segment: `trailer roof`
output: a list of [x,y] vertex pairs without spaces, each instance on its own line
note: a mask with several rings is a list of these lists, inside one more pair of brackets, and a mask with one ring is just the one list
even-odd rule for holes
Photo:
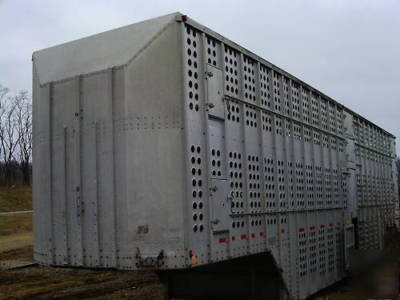
[[80,75],[88,74],[117,66],[125,65],[133,58],[139,54],[154,37],[175,20],[177,13],[174,13],[151,19],[94,35],[76,40],[52,47],[37,51],[33,53],[33,60],[39,76],[39,81],[41,85],[51,82],[58,81]]

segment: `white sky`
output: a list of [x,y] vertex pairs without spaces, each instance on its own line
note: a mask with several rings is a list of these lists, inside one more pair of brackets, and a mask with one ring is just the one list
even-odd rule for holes
[[[132,23],[172,12],[179,11],[234,41],[308,83],[392,133],[400,137],[400,0],[316,0],[236,1],[232,0],[172,1],[117,1],[84,1],[0,0],[0,83],[14,90],[23,89],[31,90],[31,56],[33,51]],[[397,144],[397,150],[400,154],[400,140]]]

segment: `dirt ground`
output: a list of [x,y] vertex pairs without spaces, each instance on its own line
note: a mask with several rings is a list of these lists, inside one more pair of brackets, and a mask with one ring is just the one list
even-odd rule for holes
[[[94,270],[70,268],[58,268],[39,266],[11,270],[8,268],[32,263],[32,217],[31,213],[15,215],[0,215],[0,299],[111,299],[138,299],[159,300],[164,299],[164,290],[155,272],[149,271],[136,271]],[[399,299],[398,294],[400,255],[400,233],[393,232],[387,235],[385,243],[388,250],[380,262],[318,293],[311,299],[326,300]],[[0,211],[31,210],[30,188],[23,188],[19,187],[5,190],[0,188]]]
[[84,299],[88,298],[103,299],[148,299],[154,300],[163,299],[163,290],[155,273],[150,271],[132,272],[109,271],[99,270],[101,271],[64,268],[53,268],[38,266],[34,267],[10,271],[4,271],[0,273],[0,298],[41,299],[47,299],[51,298],[62,299],[68,299],[75,298]]
[[311,299],[318,300],[363,300],[367,299],[376,300],[381,299],[390,300],[399,299],[399,290],[398,286],[399,280],[399,272],[396,260],[392,258],[386,258],[375,266],[371,266],[366,270],[350,276],[343,280],[314,295]]

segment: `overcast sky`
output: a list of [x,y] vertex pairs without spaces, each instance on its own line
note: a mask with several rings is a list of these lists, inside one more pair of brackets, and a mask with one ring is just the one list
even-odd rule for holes
[[[374,1],[362,0],[339,0],[235,1],[231,0],[173,1],[130,1],[78,1],[0,0],[0,83],[14,90],[23,89],[31,90],[31,55],[33,51],[132,23],[172,12],[179,11],[236,42],[296,76],[394,134],[400,136],[400,0],[378,0]],[[397,144],[397,152],[400,153],[400,140]]]

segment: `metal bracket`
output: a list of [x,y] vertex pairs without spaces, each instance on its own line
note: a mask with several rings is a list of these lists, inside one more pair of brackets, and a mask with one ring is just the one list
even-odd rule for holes
[[207,107],[211,109],[215,107],[215,105],[213,103],[209,102],[205,104],[207,105]]
[[215,225],[219,223],[221,221],[218,219],[214,219],[216,220],[211,220],[210,223]]
[[163,249],[160,251],[157,257],[151,256],[146,257],[142,257],[141,253],[139,248],[137,248],[136,255],[135,257],[137,261],[136,264],[137,267],[161,267],[164,263],[165,254]]

